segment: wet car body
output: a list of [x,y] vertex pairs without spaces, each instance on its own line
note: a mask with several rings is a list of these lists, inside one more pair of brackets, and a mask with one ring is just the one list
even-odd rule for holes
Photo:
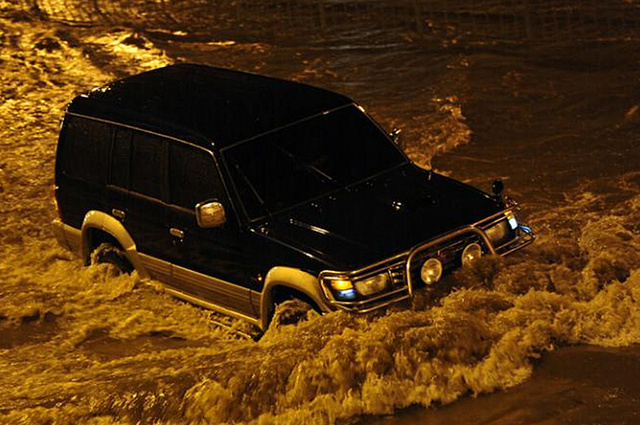
[[[462,265],[465,259],[488,254],[506,255],[534,241],[530,229],[517,223],[511,203],[413,164],[359,105],[342,95],[298,83],[200,65],[175,65],[124,79],[75,98],[68,107],[61,131],[56,164],[56,195],[59,217],[55,222],[56,236],[64,246],[81,254],[88,264],[93,251],[105,243],[113,245],[140,275],[163,281],[169,292],[185,300],[247,320],[266,330],[275,305],[291,298],[301,299],[319,311],[345,310],[365,313],[409,298],[420,287],[437,285],[441,276]],[[77,165],[85,161],[98,163],[95,173]]]

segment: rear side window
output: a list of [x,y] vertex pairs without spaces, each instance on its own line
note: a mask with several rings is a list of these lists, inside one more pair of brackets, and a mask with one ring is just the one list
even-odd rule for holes
[[111,179],[111,184],[124,188],[129,188],[131,147],[132,131],[125,128],[116,128],[112,152]]
[[223,192],[213,157],[210,153],[200,149],[186,145],[173,144],[169,146],[169,167],[170,202],[175,205],[193,210],[197,203],[214,198],[220,199]]
[[67,116],[65,119],[61,142],[59,159],[62,173],[70,177],[98,184],[105,184],[107,180],[109,151],[112,135],[112,127],[108,124],[81,117]]
[[132,190],[141,194],[159,199],[161,198],[162,188],[162,174],[165,140],[159,137],[149,134],[136,132],[133,136],[131,167],[130,176]]

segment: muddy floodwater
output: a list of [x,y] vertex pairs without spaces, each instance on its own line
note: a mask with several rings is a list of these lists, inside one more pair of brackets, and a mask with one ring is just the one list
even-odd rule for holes
[[[0,0],[0,424],[452,424],[640,424],[640,27],[640,2],[633,0],[581,1],[504,0],[428,1],[265,1],[158,1]],[[160,285],[128,275],[118,276],[105,265],[87,267],[56,244],[49,224],[56,215],[51,196],[57,129],[66,104],[73,96],[121,77],[177,62],[197,62],[292,79],[344,93],[362,104],[385,128],[401,127],[403,148],[415,162],[488,191],[494,178],[502,178],[509,196],[521,202],[520,216],[539,236],[534,244],[508,258],[486,258],[454,275],[455,291],[432,303],[418,296],[411,308],[400,306],[370,317],[334,312],[300,324],[272,328],[257,342],[242,336],[253,331],[247,325],[176,300],[164,293]]]

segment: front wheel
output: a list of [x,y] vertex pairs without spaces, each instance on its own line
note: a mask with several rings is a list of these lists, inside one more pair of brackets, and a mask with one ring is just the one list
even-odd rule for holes
[[130,262],[128,260],[124,251],[119,247],[107,242],[106,242],[99,245],[91,254],[90,261],[91,259],[91,264],[111,264],[116,268],[119,274],[125,273],[130,274],[134,269]]
[[279,327],[285,325],[297,324],[306,321],[315,316],[319,315],[315,309],[308,303],[298,299],[290,299],[277,304],[270,323],[270,327]]

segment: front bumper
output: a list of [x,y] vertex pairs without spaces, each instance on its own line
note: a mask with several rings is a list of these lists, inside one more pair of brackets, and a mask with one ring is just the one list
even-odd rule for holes
[[396,256],[358,270],[348,272],[326,271],[322,272],[319,277],[321,282],[326,278],[339,277],[354,281],[387,272],[391,283],[389,288],[378,294],[357,300],[337,300],[330,289],[321,283],[325,296],[331,306],[338,309],[361,313],[365,313],[382,308],[413,297],[416,288],[420,283],[420,268],[426,259],[435,256],[447,258],[444,268],[446,273],[450,272],[460,266],[459,259],[462,251],[467,244],[474,242],[481,244],[484,254],[506,256],[532,243],[535,239],[535,233],[528,227],[520,224],[516,229],[512,229],[515,236],[495,245],[487,232],[507,219],[507,213],[511,210],[506,210],[475,223],[455,230],[426,242]]

